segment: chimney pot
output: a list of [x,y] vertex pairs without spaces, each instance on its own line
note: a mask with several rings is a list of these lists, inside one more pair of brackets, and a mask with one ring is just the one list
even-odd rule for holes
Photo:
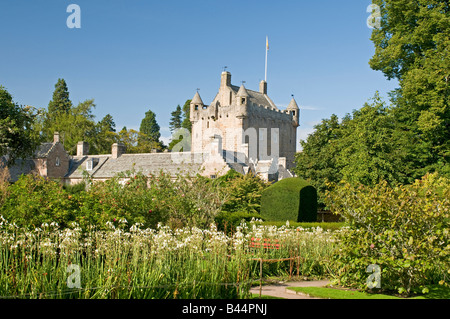
[[117,158],[121,156],[121,155],[125,153],[126,149],[125,145],[121,143],[114,143],[112,146],[112,158],[116,159]]
[[77,156],[87,156],[88,154],[89,144],[87,142],[81,141],[77,143]]
[[60,136],[59,132],[54,132],[54,143],[60,143]]

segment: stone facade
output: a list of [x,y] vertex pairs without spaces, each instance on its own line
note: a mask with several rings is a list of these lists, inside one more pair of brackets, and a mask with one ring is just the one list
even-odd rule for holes
[[247,164],[262,161],[273,161],[274,171],[279,163],[285,163],[286,169],[292,169],[296,150],[297,129],[299,125],[299,109],[293,97],[286,110],[279,110],[267,94],[267,83],[263,80],[259,86],[259,91],[248,90],[243,84],[239,87],[231,84],[231,74],[223,71],[218,93],[209,106],[204,104],[198,92],[195,95],[191,102],[190,109],[190,118],[192,125],[192,144],[191,148],[193,152],[201,152],[208,148],[213,139],[220,139],[223,151],[232,154]]

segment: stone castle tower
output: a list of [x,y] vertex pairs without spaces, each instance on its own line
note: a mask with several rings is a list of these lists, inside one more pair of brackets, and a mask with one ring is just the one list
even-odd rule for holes
[[192,138],[191,151],[195,153],[207,150],[212,140],[218,140],[220,149],[234,156],[244,155],[243,161],[252,163],[270,160],[274,162],[274,166],[281,165],[286,169],[292,168],[296,151],[297,129],[299,125],[299,107],[293,97],[286,110],[279,110],[267,94],[267,82],[261,80],[258,91],[249,90],[243,84],[239,87],[231,84],[231,74],[225,70],[221,75],[220,89],[210,105],[204,104],[198,92],[193,97],[190,107],[190,120],[192,124]]

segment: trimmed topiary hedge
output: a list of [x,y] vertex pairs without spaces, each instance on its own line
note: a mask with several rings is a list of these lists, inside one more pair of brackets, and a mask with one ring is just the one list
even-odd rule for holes
[[287,178],[289,179],[284,179],[272,185],[263,191],[261,199],[261,215],[265,220],[272,221],[287,221],[287,220],[299,222],[317,222],[317,192],[315,188],[305,180],[298,178]]

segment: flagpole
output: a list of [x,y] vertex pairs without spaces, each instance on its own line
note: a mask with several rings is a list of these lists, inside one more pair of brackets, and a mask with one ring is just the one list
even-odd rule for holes
[[268,37],[266,37],[266,50],[265,65],[265,82],[267,82],[267,67],[268,51]]

